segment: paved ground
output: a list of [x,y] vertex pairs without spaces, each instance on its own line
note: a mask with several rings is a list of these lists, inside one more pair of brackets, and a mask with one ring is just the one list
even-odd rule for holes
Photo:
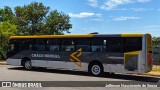
[[[84,72],[71,71],[59,70],[55,70],[51,69],[47,70],[37,70],[27,71],[22,68],[23,67],[14,66],[4,65],[0,65],[0,81],[132,81],[147,82],[151,82],[155,83],[159,82],[160,79],[159,78],[151,77],[137,76],[123,75],[117,74],[113,75],[109,74],[105,74],[104,76],[100,77],[94,77],[89,75],[88,73]],[[81,90],[85,88],[79,87],[66,87],[68,88],[62,87],[55,87],[53,88],[0,88],[0,90],[26,90],[30,89],[45,90],[62,90],[66,89],[73,90]],[[91,90],[95,90],[99,89],[106,90],[106,88],[97,88],[87,87],[84,89]],[[160,90],[157,88],[143,88],[140,90]],[[109,88],[113,90],[118,89],[119,88],[117,88]],[[122,89],[125,90],[129,88],[120,88],[119,89]],[[138,88],[131,88],[132,90],[136,90]],[[98,82],[97,83],[98,85]]]

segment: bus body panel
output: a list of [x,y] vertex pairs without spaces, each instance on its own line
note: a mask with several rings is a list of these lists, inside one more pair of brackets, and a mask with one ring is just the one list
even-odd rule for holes
[[153,62],[152,57],[152,38],[150,34],[146,34],[146,49],[147,47],[146,52],[146,56],[147,60],[146,58],[147,66],[148,67],[147,70],[148,72],[152,70],[152,66]]
[[9,58],[6,60],[8,66],[9,65],[21,66],[21,59],[17,59]]
[[[31,61],[33,67],[38,67],[55,68],[59,68],[71,70],[75,70],[88,71],[88,67],[91,62],[94,61],[98,61],[103,64],[104,72],[105,72],[124,73],[122,74],[129,73],[142,74],[150,71],[151,69],[151,64],[149,68],[148,63],[148,52],[151,52],[150,49],[145,49],[152,46],[147,46],[149,41],[147,41],[150,37],[145,34],[143,36],[142,34],[132,35],[125,34],[121,35],[107,35],[103,34],[105,35],[85,35],[84,37],[87,38],[91,38],[95,37],[97,38],[102,37],[103,39],[106,38],[110,37],[111,38],[113,37],[122,38],[120,37],[124,38],[131,37],[129,38],[136,37],[142,37],[142,49],[139,51],[138,52],[136,48],[136,51],[124,52],[86,52],[82,50],[84,49],[78,48],[73,51],[44,51],[28,50],[17,52],[12,55],[7,54],[11,57],[8,57],[7,60],[7,64],[14,65],[22,65],[22,62],[23,58],[29,58]],[[17,36],[13,36],[10,38],[14,40],[14,38],[19,40],[20,39],[25,38],[26,40],[29,39],[28,37],[24,36],[21,37]],[[78,37],[76,36],[71,36],[72,39],[81,38],[83,38],[83,34]],[[59,36],[54,36],[53,39],[59,37],[64,38],[64,39],[69,37],[67,36],[63,37],[63,35]],[[41,36],[37,37],[33,36],[34,39],[39,39],[43,38]],[[125,53],[126,53],[129,57],[126,62]],[[109,49],[111,48],[108,46],[106,46],[107,51]],[[51,36],[47,36],[45,39],[51,38]],[[138,61],[133,61],[136,60]]]

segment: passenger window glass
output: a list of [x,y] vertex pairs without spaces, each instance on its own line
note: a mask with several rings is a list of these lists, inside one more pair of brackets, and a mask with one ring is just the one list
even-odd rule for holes
[[39,51],[45,51],[45,45],[35,45],[35,49]]
[[46,39],[29,39],[23,42],[25,44],[23,46],[27,47],[25,48],[24,49],[34,50],[41,51],[45,51],[46,49],[46,41],[47,43]]
[[13,51],[15,50],[15,45],[13,44],[12,43],[10,47],[12,52]]
[[44,51],[45,51],[45,45],[37,45],[33,44],[35,45],[31,44],[29,46],[30,50],[31,50]]
[[59,51],[59,46],[57,45],[49,45],[49,51]]
[[36,50],[36,49],[35,45],[31,44],[29,46],[29,50]]
[[47,44],[52,45],[60,45],[61,40],[59,39],[49,39],[47,43]]
[[123,52],[123,45],[121,40],[123,40],[119,37],[111,37],[113,38],[108,38],[108,42],[107,49],[108,52]]
[[76,51],[77,50],[81,48],[83,52],[89,52],[90,50],[90,46],[88,45],[77,45],[76,47]]
[[82,38],[80,39],[76,39],[75,43],[76,41],[76,45],[90,45],[91,44],[91,40],[86,38],[87,39]]
[[124,52],[137,51],[142,50],[142,38],[140,37],[127,37],[125,38],[124,39]]
[[74,51],[75,47],[74,43],[75,45],[75,43],[73,39],[64,39],[62,40],[61,51]]
[[103,38],[93,38],[92,41],[92,45],[103,45],[104,43]]
[[37,45],[42,44],[46,44],[47,40],[45,39],[36,39],[36,43]]
[[91,47],[93,52],[98,52],[102,51],[102,46],[93,46]]
[[34,39],[22,39],[21,42],[22,42],[21,47],[22,50],[31,50],[31,45],[35,45],[36,44],[36,40]]
[[61,50],[62,51],[74,51],[74,45],[62,45]]
[[106,40],[105,40],[102,38],[95,38],[93,39],[92,40],[91,51],[94,52],[100,52],[104,51],[105,53],[106,49]]
[[63,39],[62,41],[62,45],[74,45],[74,40],[70,39]]
[[102,46],[102,51],[105,52],[106,52],[106,45]]
[[90,50],[91,40],[87,38],[83,38],[79,39],[76,39],[76,50],[80,49],[81,48],[83,52],[90,52]]
[[8,47],[8,51],[19,51],[19,44],[17,43],[13,43],[15,44],[10,44]]

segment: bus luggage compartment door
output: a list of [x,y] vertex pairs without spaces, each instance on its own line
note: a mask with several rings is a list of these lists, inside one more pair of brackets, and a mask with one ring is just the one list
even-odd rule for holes
[[138,69],[138,54],[125,54],[124,67],[125,70],[128,71],[137,71]]

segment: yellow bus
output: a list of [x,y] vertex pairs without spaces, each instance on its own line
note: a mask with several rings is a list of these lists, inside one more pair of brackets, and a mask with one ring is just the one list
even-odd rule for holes
[[13,65],[17,65],[22,66],[26,69],[31,69],[34,67],[55,68],[57,69],[78,70],[85,71],[89,72],[94,75],[97,76],[101,75],[104,72],[117,73],[128,74],[126,73],[141,74],[146,73],[152,70],[152,44],[151,35],[149,34],[84,34],[82,35],[50,35],[28,36],[11,36],[8,44],[7,57],[7,64]]

